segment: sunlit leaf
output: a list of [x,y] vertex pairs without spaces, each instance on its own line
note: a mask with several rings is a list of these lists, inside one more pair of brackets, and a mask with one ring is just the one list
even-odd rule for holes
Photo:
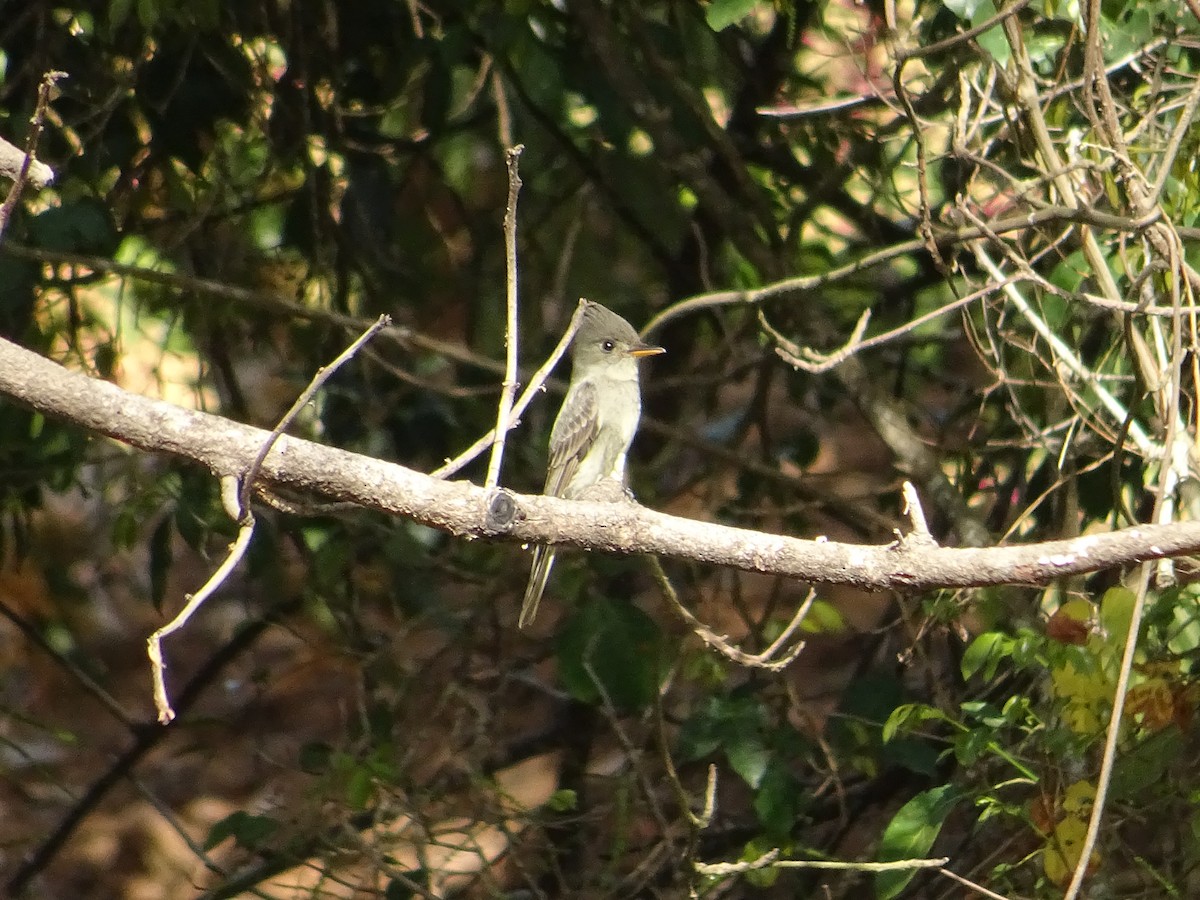
[[[929,853],[947,817],[961,799],[958,789],[951,785],[942,785],[918,794],[900,808],[886,827],[877,852],[877,860],[884,862],[923,858]],[[900,894],[916,874],[917,869],[880,872],[876,877],[876,895],[879,900],[890,900]]]

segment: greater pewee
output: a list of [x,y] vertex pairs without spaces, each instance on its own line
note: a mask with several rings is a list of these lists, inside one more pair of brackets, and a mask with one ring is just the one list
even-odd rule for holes
[[[613,479],[624,489],[626,456],[639,422],[641,409],[637,361],[642,357],[665,353],[663,348],[645,344],[627,321],[599,304],[589,302],[572,343],[572,374],[568,390],[551,432],[545,495],[577,500],[606,479]],[[535,548],[531,572],[518,623],[522,629],[533,620],[553,564],[555,551],[546,545]]]

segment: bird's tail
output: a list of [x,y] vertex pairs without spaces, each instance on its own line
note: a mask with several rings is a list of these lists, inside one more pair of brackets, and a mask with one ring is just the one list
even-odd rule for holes
[[555,554],[554,550],[546,546],[540,545],[534,548],[532,566],[528,584],[524,597],[519,619],[519,628],[523,629],[532,622],[535,616],[553,565]]

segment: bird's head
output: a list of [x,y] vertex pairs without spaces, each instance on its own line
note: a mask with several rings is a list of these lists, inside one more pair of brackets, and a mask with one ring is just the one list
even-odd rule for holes
[[573,358],[576,366],[608,368],[612,366],[636,367],[636,361],[643,357],[665,353],[663,348],[645,343],[626,320],[599,304],[589,301],[585,308],[582,321],[573,341],[572,348]]

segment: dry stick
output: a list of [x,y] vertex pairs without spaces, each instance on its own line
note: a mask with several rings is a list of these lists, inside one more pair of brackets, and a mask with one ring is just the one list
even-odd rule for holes
[[[512,493],[513,515],[500,521],[489,490],[464,482],[449,483],[398,465],[285,435],[279,451],[264,460],[262,478],[298,492],[354,501],[362,507],[409,519],[458,536],[561,545],[621,554],[656,554],[809,581],[880,590],[983,586],[999,583],[1045,584],[1072,575],[1200,550],[1200,522],[1143,525],[1066,539],[985,548],[909,548],[807,540],[674,516],[629,503],[594,502]],[[13,343],[0,339],[0,394],[44,413],[140,449],[193,460],[216,472],[239,472],[256,453],[268,433],[226,419],[133,394],[103,380],[69,370]]]
[[1012,275],[1000,283],[990,282],[982,288],[911,320],[903,325],[867,339],[862,337],[870,320],[870,309],[864,311],[846,343],[834,351],[823,352],[807,346],[801,346],[790,340],[769,323],[763,311],[759,309],[758,320],[764,330],[776,343],[775,351],[778,356],[792,366],[814,374],[826,372],[857,353],[883,344],[914,331],[922,325],[997,292],[1009,283],[1020,283],[1032,277],[1025,274]]
[[700,620],[683,605],[674,586],[656,556],[646,555],[646,559],[659,586],[676,612],[704,643],[737,664],[752,668],[759,668],[771,671],[780,671],[790,665],[805,647],[805,641],[796,642],[781,658],[775,658],[784,644],[797,630],[810,610],[816,598],[816,590],[811,590],[789,624],[770,646],[759,654],[750,654],[730,644],[724,636],[717,634]]
[[773,850],[758,859],[749,862],[741,863],[697,864],[697,871],[707,875],[727,875],[765,868],[837,870],[868,872],[884,872],[901,870],[944,867],[950,858],[909,859],[886,862],[850,862],[819,860],[777,860],[778,850]]
[[[1095,846],[1098,841],[1100,828],[1113,773],[1122,719],[1153,567],[1148,562],[1142,564],[1114,695],[1089,823],[1071,879],[1063,900],[1076,900],[1080,893]],[[1174,343],[1171,365],[1171,383],[1173,387],[1167,419],[1167,432],[1160,469],[1165,473],[1160,477],[1152,521],[1161,523],[1175,499],[1168,493],[1173,487],[1171,456],[1176,452],[1177,432],[1182,426],[1179,415],[1180,387],[1180,369],[1182,361],[1182,332],[1177,315],[1174,331]],[[1174,305],[1179,310],[1178,274],[1181,270],[1177,266],[1172,280]],[[1092,6],[1092,22],[1098,21],[1097,8]]]
[[669,739],[662,699],[663,691],[655,691],[653,709],[658,748],[667,780],[675,795],[679,811],[686,817],[688,828],[687,846],[682,855],[681,860],[692,865],[692,872],[696,874],[694,869],[700,834],[712,821],[716,807],[717,771],[715,764],[709,764],[704,805],[699,815],[692,810],[692,799],[680,778],[671,753],[672,743]]
[[153,693],[160,724],[171,723],[176,714],[171,705],[165,682],[165,665],[162,652],[162,640],[182,628],[202,605],[224,582],[238,564],[248,548],[254,532],[255,522],[250,505],[251,490],[264,461],[283,432],[326,381],[368,341],[391,321],[389,316],[383,315],[329,365],[318,370],[309,385],[260,446],[258,453],[242,477],[236,500],[232,500],[231,477],[222,478],[222,494],[227,510],[239,521],[239,533],[225,558],[212,575],[196,593],[187,597],[184,608],[168,623],[155,631],[147,640],[147,650],[152,669]]
[[194,839],[179,818],[163,799],[156,794],[142,779],[130,774],[128,780],[134,788],[155,810],[161,819],[188,848],[191,853],[211,872],[223,878],[228,878],[229,872],[213,860],[204,846]]
[[[1143,562],[1140,571],[1134,605],[1131,613],[1110,715],[1093,804],[1087,828],[1064,900],[1077,900],[1097,841],[1113,772],[1121,723],[1150,581],[1152,566]],[[1182,351],[1180,322],[1177,315],[1175,322],[1173,357],[1171,365],[1171,383],[1174,389],[1169,400],[1170,408],[1166,413],[1167,430],[1160,470],[1165,473],[1160,477],[1152,521],[1159,523],[1173,500],[1167,494],[1172,469],[1171,462],[1177,431],[1185,426],[1179,420],[1179,379]],[[1088,23],[1088,57],[1094,61],[1102,59],[1099,43],[1100,6],[1097,0],[1090,0],[1086,16]],[[1098,78],[1099,85],[1094,88],[1101,96],[1109,127],[1115,141],[1121,138],[1106,79]],[[1175,308],[1179,310],[1178,277],[1173,279],[1173,296]],[[1140,186],[1130,179],[1130,189],[1136,196],[1143,193]]]
[[1151,190],[1150,202],[1155,206],[1159,203],[1167,180],[1180,150],[1183,138],[1190,130],[1200,104],[1200,78],[1196,78],[1189,93],[1186,102],[1159,163],[1158,172]]
[[1117,680],[1096,789],[1087,831],[1080,852],[1080,856],[1063,900],[1075,900],[1079,895],[1097,839],[1115,761],[1121,721],[1138,642],[1139,633],[1149,587],[1151,564],[1147,562],[1142,564]]
[[[838,282],[890,261],[925,248],[925,240],[919,238],[901,242],[867,254],[843,266],[817,274],[794,276],[751,290],[725,290],[694,295],[672,304],[655,315],[642,331],[643,336],[648,336],[676,318],[703,310],[732,305],[756,305],[772,297],[812,290],[825,285]],[[993,233],[998,234],[1027,230],[1041,224],[1071,222],[1124,231],[1136,232],[1162,217],[1160,210],[1153,210],[1138,218],[1116,215],[1083,206],[1061,206],[1052,206],[991,221],[986,230],[976,226],[965,226],[950,230],[937,230],[934,236],[939,246],[962,244]],[[1121,300],[1119,295],[1113,298],[1115,303]]]
[[902,490],[905,503],[905,513],[909,516],[912,527],[911,533],[904,539],[916,541],[927,544],[936,544],[928,526],[919,495],[913,482],[905,480],[902,486]]
[[517,386],[518,346],[518,282],[517,259],[517,226],[516,219],[518,195],[522,183],[519,174],[519,158],[524,148],[519,144],[508,149],[505,154],[509,185],[507,205],[504,220],[504,235],[506,250],[506,363],[505,374],[497,412],[497,423],[494,430],[494,441],[484,486],[493,489],[498,485],[506,437],[512,425],[511,411]]
[[[14,182],[18,180],[22,168],[30,157],[27,153],[4,138],[0,138],[0,176],[8,178]],[[54,181],[55,172],[47,165],[35,159],[28,166],[26,182],[39,189],[45,187]]]
[[[581,323],[588,300],[580,299],[566,331],[546,361],[532,376],[529,384],[517,400],[510,413],[510,419],[519,419],[534,397],[542,388],[554,368],[565,353]],[[486,433],[465,451],[457,457],[430,473],[430,477],[444,479],[459,471],[492,445],[497,431],[493,429]]]
[[994,892],[978,884],[943,867],[938,870],[938,874],[942,875],[961,884],[971,890],[991,900],[1009,900],[1009,898]]
[[[5,231],[10,217],[18,201],[24,186],[29,177],[31,168],[35,165],[35,154],[53,87],[59,79],[67,77],[65,72],[57,71],[49,71],[43,75],[39,88],[37,101],[26,143],[25,154],[8,195],[0,207],[0,236]],[[47,183],[41,170],[37,170],[37,180]],[[50,172],[51,179],[54,174]]]
[[620,722],[620,715],[603,681],[595,669],[593,661],[596,657],[595,649],[600,637],[600,633],[594,633],[589,640],[582,656],[583,668],[596,691],[601,703],[601,708],[612,730],[627,758],[652,815],[663,836],[667,837],[671,830],[661,803],[642,762],[643,755]]
[[[1125,421],[1129,411],[1102,383],[1096,374],[1081,361],[1075,351],[1067,345],[1037,312],[991,258],[981,243],[975,243],[971,248],[979,264],[995,281],[1004,283],[1004,292],[1012,304],[1040,337],[1049,345],[1056,357],[1073,375],[1081,380],[1093,391],[1100,402],[1117,422]],[[1140,424],[1134,421],[1130,427],[1130,433],[1140,452],[1150,455],[1159,448]]]

